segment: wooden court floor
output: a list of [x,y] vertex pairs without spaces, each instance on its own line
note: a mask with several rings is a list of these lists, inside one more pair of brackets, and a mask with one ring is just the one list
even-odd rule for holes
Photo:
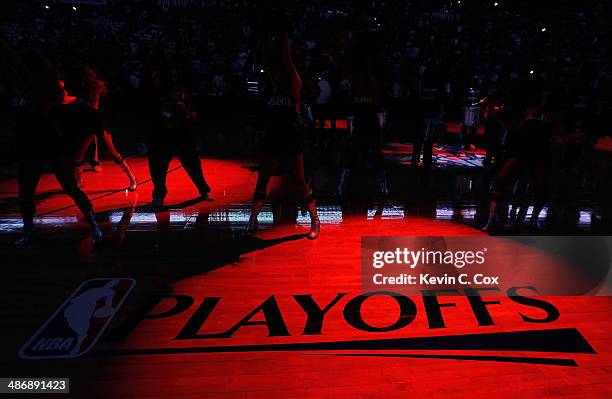
[[[504,398],[529,397],[608,398],[612,396],[612,298],[608,296],[563,296],[536,298],[554,306],[560,314],[554,322],[534,323],[524,319],[541,320],[547,315],[542,309],[518,303],[505,295],[488,296],[483,300],[500,302],[486,307],[493,323],[481,327],[466,296],[439,297],[440,302],[454,305],[440,308],[445,328],[432,328],[422,296],[409,296],[416,309],[412,322],[391,331],[363,331],[347,321],[347,304],[365,293],[360,279],[360,244],[363,236],[465,236],[482,235],[477,229],[454,221],[407,215],[397,218],[342,212],[342,208],[326,207],[321,237],[314,242],[302,238],[308,227],[302,221],[296,225],[272,226],[266,213],[262,232],[249,240],[239,235],[255,176],[244,164],[206,159],[203,163],[217,200],[213,203],[189,203],[195,192],[180,169],[169,177],[169,208],[164,216],[151,213],[144,207],[150,196],[150,183],[143,184],[136,194],[122,192],[122,176],[109,165],[102,176],[87,174],[87,188],[102,219],[109,243],[95,250],[88,242],[85,225],[49,175],[41,182],[38,240],[28,248],[14,248],[10,242],[18,235],[14,180],[4,179],[0,184],[0,247],[4,280],[0,312],[3,322],[0,368],[2,377],[69,376],[73,398],[342,398],[471,397]],[[20,360],[16,352],[81,282],[95,277],[133,277],[137,284],[96,349],[82,358],[59,360]],[[365,300],[359,312],[364,322],[380,330],[398,321],[398,303],[388,296],[382,295]],[[309,298],[321,308],[333,303],[320,322],[310,322],[296,297]],[[152,298],[159,299],[144,318],[127,331],[120,328]],[[172,315],[178,297],[189,298],[190,305]],[[145,182],[147,172],[145,163],[136,165],[137,176]],[[204,318],[198,310],[204,302],[211,306]],[[491,348],[481,344],[488,340],[474,335],[493,337]],[[495,345],[512,337],[506,348]],[[217,335],[239,326],[227,337]],[[305,332],[307,324],[316,331]]]

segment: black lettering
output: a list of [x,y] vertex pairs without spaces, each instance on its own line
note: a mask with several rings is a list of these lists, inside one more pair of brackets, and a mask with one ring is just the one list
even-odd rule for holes
[[[360,295],[350,300],[346,305],[344,309],[344,317],[348,324],[357,329],[369,332],[387,332],[397,330],[406,326],[415,319],[417,311],[415,303],[408,297],[391,292],[382,292],[377,292]],[[369,298],[373,296],[379,296],[386,295],[392,297],[398,304],[400,308],[400,313],[396,322],[389,326],[385,327],[377,327],[367,324],[362,317],[361,309],[364,302]]]
[[538,292],[536,288],[532,286],[526,286],[524,287],[511,287],[508,291],[509,298],[513,301],[523,305],[538,308],[544,310],[548,315],[542,319],[537,319],[526,316],[520,312],[519,314],[523,321],[531,323],[547,323],[557,321],[560,315],[559,310],[554,305],[539,299],[518,295],[518,289],[527,289]]
[[[235,325],[224,333],[216,334],[213,336],[199,335],[192,338],[230,338],[239,329],[244,326],[263,325],[267,326],[269,332],[268,336],[291,336],[287,328],[278,305],[274,296],[270,296],[269,298],[257,307]],[[258,312],[262,312],[265,320],[261,321],[250,321]]]
[[[119,342],[124,341],[131,332],[145,319],[158,319],[172,317],[190,308],[195,301],[191,296],[183,295],[171,295],[156,295],[151,297],[146,300],[133,312],[113,331],[109,335],[105,341],[112,342]],[[171,309],[164,312],[152,314],[151,312],[163,299],[173,299],[176,303]]]
[[212,297],[210,298],[205,298],[201,304],[176,337],[174,338],[175,340],[190,339],[219,338],[219,334],[204,334],[198,335],[197,333],[201,328],[222,298],[216,297]]
[[454,303],[445,303],[443,304],[439,303],[436,293],[458,293],[458,291],[453,289],[442,289],[438,290],[426,290],[422,291],[423,296],[423,300],[428,321],[429,329],[440,328],[446,328],[443,317],[441,311],[441,307],[454,307],[457,305]]
[[491,304],[501,304],[500,300],[494,301],[484,301],[478,292],[485,291],[500,291],[499,288],[494,287],[488,288],[464,288],[469,302],[474,314],[476,317],[479,326],[484,326],[495,325],[490,314],[487,309],[486,305]]
[[340,293],[324,308],[322,310],[314,300],[310,294],[306,295],[294,295],[293,297],[307,314],[307,318],[304,329],[303,335],[317,335],[321,334],[324,316],[340,299],[346,295],[345,293]]

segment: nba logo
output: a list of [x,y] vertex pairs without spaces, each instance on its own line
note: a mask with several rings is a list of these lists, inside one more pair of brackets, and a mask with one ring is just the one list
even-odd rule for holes
[[27,359],[75,358],[84,354],[93,348],[135,284],[135,280],[130,278],[99,278],[85,281],[72,294],[19,351],[19,358]]

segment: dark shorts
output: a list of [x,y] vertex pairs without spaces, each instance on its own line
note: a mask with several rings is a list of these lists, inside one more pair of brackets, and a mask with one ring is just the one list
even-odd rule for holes
[[302,131],[298,126],[297,115],[293,110],[280,107],[267,107],[264,114],[265,127],[262,145],[262,149],[265,154],[276,156],[292,156],[302,153]]
[[59,107],[54,112],[53,120],[56,125],[62,132],[66,139],[75,143],[80,141],[89,136],[94,135],[101,137],[104,131],[108,126],[105,120],[98,111],[85,104],[79,103],[73,103]]
[[521,130],[515,133],[512,140],[511,151],[511,156],[522,160],[532,167],[550,167],[552,163],[552,153],[550,141],[553,134],[552,126],[548,123],[535,120],[533,121],[528,121]]
[[354,118],[354,134],[370,134],[377,133],[379,129],[378,110],[374,104],[364,103],[353,103],[351,107]]

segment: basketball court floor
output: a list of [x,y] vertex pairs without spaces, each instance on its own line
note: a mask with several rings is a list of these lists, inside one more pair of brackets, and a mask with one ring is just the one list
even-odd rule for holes
[[[390,172],[391,196],[382,199],[374,195],[320,198],[321,236],[313,242],[306,239],[309,217],[298,210],[281,177],[274,178],[272,200],[260,216],[261,232],[249,238],[240,233],[249,217],[249,204],[256,177],[252,163],[206,157],[202,162],[215,202],[198,202],[195,189],[177,161],[172,162],[166,207],[158,211],[147,207],[152,190],[145,158],[129,159],[141,184],[135,193],[126,192],[124,175],[111,163],[104,163],[102,174],[85,173],[85,186],[105,233],[105,242],[95,249],[89,241],[87,224],[51,175],[44,175],[38,190],[37,229],[33,244],[22,248],[13,246],[20,228],[15,177],[5,176],[0,182],[0,247],[4,280],[0,312],[3,328],[0,361],[3,377],[70,377],[71,397],[130,398],[192,398],[403,397],[540,397],[609,398],[612,394],[612,297],[595,287],[589,295],[534,297],[558,310],[558,317],[547,320],[550,306],[526,306],[503,292],[483,294],[483,300],[499,303],[486,306],[491,323],[482,323],[466,295],[438,297],[444,326],[432,327],[433,310],[418,294],[408,297],[415,307],[408,323],[401,322],[401,306],[391,295],[381,294],[364,298],[360,261],[363,236],[485,236],[478,228],[486,216],[487,206],[472,190],[480,178],[465,170],[483,160],[479,152],[454,154],[440,148],[438,158],[449,164],[432,177]],[[136,284],[95,347],[85,355],[72,359],[21,359],[18,350],[84,281],[95,278],[133,278]],[[610,228],[599,204],[582,198],[575,201],[573,234],[604,235]],[[333,187],[335,180],[317,170],[315,187]],[[550,208],[540,217],[551,225],[566,213]],[[389,149],[387,156],[401,165],[402,147]],[[362,299],[358,317],[350,311]],[[316,319],[314,309],[324,310],[324,317]]]

